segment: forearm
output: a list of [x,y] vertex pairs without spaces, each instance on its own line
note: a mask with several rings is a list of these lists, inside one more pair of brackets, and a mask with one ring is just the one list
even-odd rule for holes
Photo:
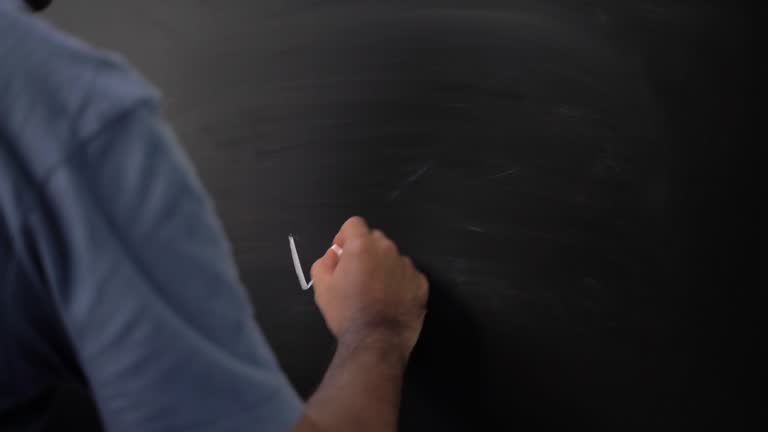
[[403,374],[407,360],[395,336],[385,332],[369,332],[341,340],[329,369],[317,391],[308,402],[302,419],[296,427],[295,432],[321,431],[336,432],[356,431],[387,432],[396,430]]

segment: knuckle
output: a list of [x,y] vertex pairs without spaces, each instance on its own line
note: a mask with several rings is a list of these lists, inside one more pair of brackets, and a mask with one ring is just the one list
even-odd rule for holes
[[318,271],[320,265],[320,261],[318,258],[312,265],[310,269],[311,272],[314,273]]
[[428,295],[429,290],[430,286],[429,281],[424,274],[420,273],[419,274],[419,278],[421,291],[425,293],[425,295]]
[[319,279],[321,276],[321,272],[319,263],[315,262],[310,269],[310,274],[313,279]]
[[395,243],[380,230],[374,229],[371,236],[375,242],[380,248],[389,252],[393,251],[397,251],[397,247]]
[[396,244],[395,243],[395,242],[388,238],[385,238],[381,243],[381,247],[386,251],[392,253],[398,253],[398,249]]
[[367,223],[363,217],[355,215],[351,217],[347,220],[346,224],[357,226],[367,226]]
[[358,253],[362,252],[368,248],[369,242],[366,237],[357,237],[348,241],[345,247],[345,252]]
[[345,244],[345,251],[347,254],[354,253],[358,253],[362,248],[362,242],[358,239],[352,239]]
[[420,303],[422,307],[426,309],[427,308],[429,296],[427,291],[425,291],[422,295],[420,299]]

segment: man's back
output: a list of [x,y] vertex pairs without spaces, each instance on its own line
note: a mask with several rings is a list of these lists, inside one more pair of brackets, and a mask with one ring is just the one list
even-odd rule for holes
[[96,60],[95,53],[74,41],[55,34],[35,20],[18,12],[20,4],[3,0],[0,4],[0,113],[0,283],[0,362],[3,366],[0,374],[0,424],[2,429],[21,430],[61,425],[73,411],[81,414],[74,420],[81,426],[93,428],[99,424],[89,391],[50,292],[45,289],[46,280],[33,280],[41,264],[35,250],[21,251],[26,246],[34,250],[34,239],[24,237],[31,234],[24,223],[35,213],[45,211],[37,194],[49,175],[64,161],[73,141],[64,138],[75,134],[73,120],[77,118],[77,108],[87,93],[88,77],[80,67],[85,59]]
[[[99,52],[61,34],[25,12],[16,0],[0,0],[0,285],[0,430],[34,430],[47,420],[40,414],[62,398],[96,402],[104,425],[111,430],[211,430],[210,418],[218,419],[216,430],[242,430],[244,425],[286,429],[298,420],[302,406],[252,319],[248,300],[239,282],[224,234],[195,175],[159,117],[155,92],[117,58]],[[64,417],[54,415],[47,426],[56,425]],[[72,415],[95,415],[93,407]]]

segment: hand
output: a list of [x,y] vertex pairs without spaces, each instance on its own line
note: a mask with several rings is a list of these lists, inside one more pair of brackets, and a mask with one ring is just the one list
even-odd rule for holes
[[383,335],[394,340],[405,356],[409,355],[417,340],[422,327],[428,293],[428,282],[425,276],[415,268],[411,260],[400,255],[396,245],[379,230],[370,230],[363,218],[354,217],[347,220],[333,241],[344,249],[341,258],[331,249],[312,266],[311,272],[314,283],[315,299],[331,331],[341,343],[346,339],[364,338]]

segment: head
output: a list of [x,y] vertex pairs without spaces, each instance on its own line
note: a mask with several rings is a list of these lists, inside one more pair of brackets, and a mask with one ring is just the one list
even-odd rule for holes
[[41,11],[47,8],[52,2],[52,0],[24,0],[28,7],[32,10],[36,12]]

